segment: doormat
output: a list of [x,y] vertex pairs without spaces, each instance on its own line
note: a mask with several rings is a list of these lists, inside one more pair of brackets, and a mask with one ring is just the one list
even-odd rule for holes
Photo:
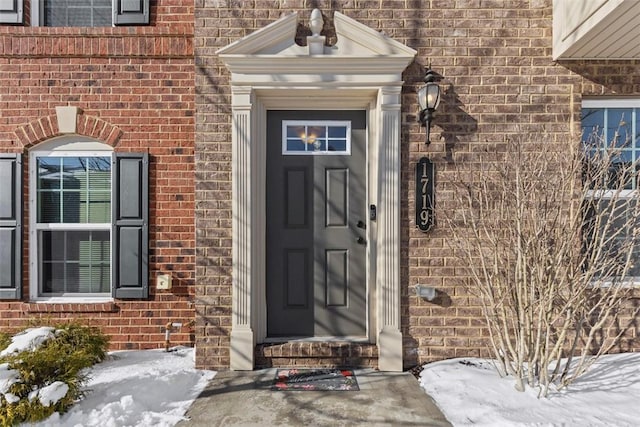
[[278,369],[272,385],[271,390],[294,391],[359,391],[359,387],[353,370],[347,369]]

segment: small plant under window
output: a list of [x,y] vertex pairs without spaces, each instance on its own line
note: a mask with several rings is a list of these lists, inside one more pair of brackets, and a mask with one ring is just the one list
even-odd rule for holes
[[55,412],[64,413],[82,396],[82,385],[88,380],[83,373],[84,369],[105,359],[109,339],[97,329],[73,323],[57,327],[46,326],[30,328],[10,338],[6,335],[0,336],[0,425],[9,426],[24,422],[36,422],[47,418]]

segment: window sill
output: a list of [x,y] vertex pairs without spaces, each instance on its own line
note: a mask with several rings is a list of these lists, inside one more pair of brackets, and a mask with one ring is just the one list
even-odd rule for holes
[[116,312],[118,308],[113,301],[98,301],[84,300],[72,301],[65,299],[64,301],[60,300],[47,300],[25,303],[25,313],[89,313],[112,312]]

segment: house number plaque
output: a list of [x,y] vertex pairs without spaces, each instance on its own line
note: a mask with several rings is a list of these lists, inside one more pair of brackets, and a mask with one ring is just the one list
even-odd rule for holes
[[434,185],[435,169],[433,164],[430,159],[423,156],[416,165],[416,187],[415,216],[416,225],[421,231],[426,232],[434,225]]

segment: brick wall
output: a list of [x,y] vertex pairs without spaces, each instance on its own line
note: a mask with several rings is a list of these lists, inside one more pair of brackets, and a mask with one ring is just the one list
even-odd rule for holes
[[[196,80],[199,95],[196,99],[196,195],[198,311],[198,356],[201,363],[216,367],[228,366],[231,317],[231,127],[229,73],[215,55],[216,50],[294,11],[306,22],[312,9],[318,7],[327,21],[336,10],[417,50],[416,61],[405,71],[402,106],[402,251],[401,255],[402,321],[406,366],[449,357],[486,355],[486,335],[478,302],[464,291],[463,272],[448,243],[449,233],[441,226],[425,234],[417,231],[413,219],[413,165],[421,156],[428,156],[435,162],[437,170],[437,202],[444,210],[453,208],[450,183],[453,178],[453,157],[472,168],[480,162],[479,152],[524,134],[545,134],[549,140],[568,145],[577,141],[581,95],[640,94],[640,62],[554,63],[551,59],[552,0],[354,0],[350,1],[256,0],[208,2],[197,0],[195,28]],[[430,147],[424,144],[424,131],[416,121],[416,88],[420,86],[426,64],[443,76],[444,96],[433,127]],[[411,287],[417,283],[435,286],[442,294],[434,304],[414,297]]]
[[[182,322],[183,328],[172,335],[172,343],[193,344],[194,296],[195,277],[194,172],[194,116],[193,3],[175,0],[151,1],[151,25],[138,27],[96,28],[30,28],[28,13],[25,26],[0,26],[0,152],[24,152],[58,133],[54,107],[71,105],[83,110],[78,119],[78,133],[100,139],[112,145],[116,151],[148,152],[150,156],[150,265],[150,298],[142,301],[117,300],[111,303],[95,304],[29,304],[28,249],[28,220],[25,216],[24,282],[22,302],[0,302],[0,330],[12,331],[34,320],[80,319],[89,324],[99,326],[112,337],[111,345],[115,349],[158,348],[164,346],[164,327],[167,322]],[[155,291],[155,277],[159,272],[173,274],[173,288],[168,291]],[[25,214],[28,210],[28,200],[25,193]],[[29,180],[25,175],[25,192]]]

